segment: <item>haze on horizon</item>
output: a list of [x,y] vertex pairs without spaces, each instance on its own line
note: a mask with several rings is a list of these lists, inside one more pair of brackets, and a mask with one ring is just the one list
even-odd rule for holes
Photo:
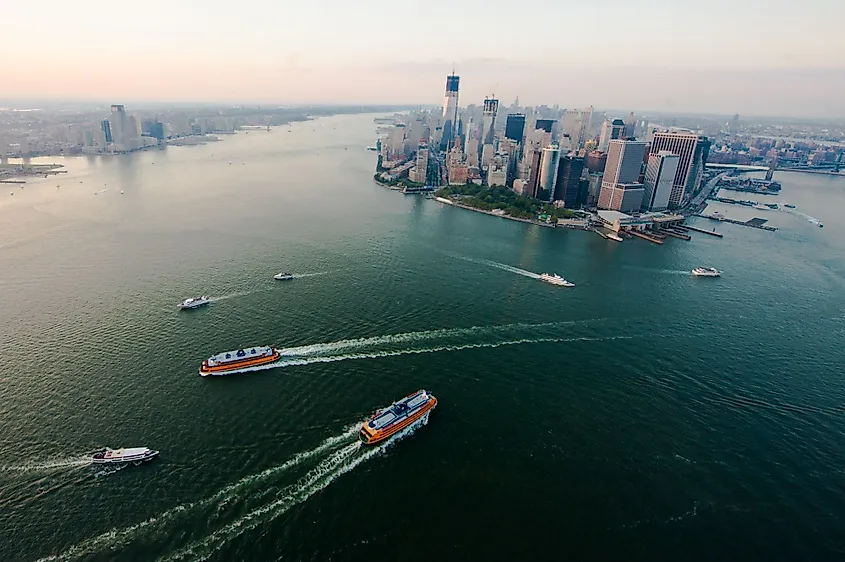
[[790,0],[712,0],[707,3],[672,0],[608,0],[598,3],[546,0],[431,0],[427,3],[323,0],[300,2],[261,0],[210,0],[201,5],[177,0],[149,0],[142,2],[33,0],[6,5],[0,23],[0,50],[4,55],[0,99],[51,99],[316,104],[440,104],[446,75],[454,68],[461,77],[460,104],[478,103],[492,93],[508,106],[517,95],[522,104],[627,108],[661,111],[824,117],[845,117],[845,34],[841,33],[841,0],[806,0],[800,7]]

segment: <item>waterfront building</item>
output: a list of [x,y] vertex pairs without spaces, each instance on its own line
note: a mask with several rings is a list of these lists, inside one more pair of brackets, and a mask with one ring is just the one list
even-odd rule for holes
[[467,183],[468,175],[468,167],[464,164],[459,164],[451,167],[449,171],[449,185],[463,185]]
[[495,120],[499,102],[497,99],[489,98],[485,98],[483,106],[483,129],[482,140],[483,144],[487,144],[492,145],[495,137]]
[[694,132],[669,131],[671,132],[658,132],[654,134],[650,150],[650,154],[658,154],[662,151],[669,151],[679,156],[678,167],[669,201],[669,207],[674,208],[680,206],[686,197],[695,194],[700,186],[710,147],[710,142],[707,137]]
[[447,77],[442,119],[442,126],[440,146],[441,150],[445,152],[449,150],[453,144],[457,126],[458,116],[458,98],[460,77],[453,73]]
[[428,149],[423,145],[421,145],[418,150],[415,159],[415,166],[413,170],[414,173],[410,180],[419,183],[426,183],[426,177],[428,165]]
[[581,185],[581,177],[585,162],[584,158],[578,157],[570,154],[560,157],[558,165],[557,175],[552,199],[555,201],[562,201],[565,208],[576,208],[579,204]]
[[680,158],[669,151],[664,150],[656,154],[650,154],[647,163],[644,181],[644,192],[641,210],[650,212],[666,210],[668,207]]
[[513,191],[520,195],[530,197],[531,195],[529,191],[529,184],[528,180],[522,179],[515,179],[513,183]]
[[616,210],[624,212],[632,212],[640,208],[644,191],[643,184],[639,182],[639,178],[645,154],[646,146],[644,142],[621,140],[610,140],[608,154],[598,204],[599,208]]
[[525,127],[525,121],[526,117],[525,114],[519,113],[511,113],[506,117],[505,137],[518,143],[522,143]]
[[554,192],[558,166],[560,155],[560,151],[557,145],[552,144],[544,148],[542,154],[542,159],[540,167],[539,182],[536,198],[544,200],[551,200]]

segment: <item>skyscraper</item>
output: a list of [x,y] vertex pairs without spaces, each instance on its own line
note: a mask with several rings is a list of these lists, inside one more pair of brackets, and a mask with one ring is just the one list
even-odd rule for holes
[[525,126],[525,114],[519,113],[512,113],[507,115],[505,131],[505,137],[518,143],[522,143]]
[[623,212],[632,212],[640,208],[644,191],[643,186],[638,180],[645,154],[646,143],[642,142],[621,140],[611,140],[609,144],[608,155],[598,204],[599,208],[616,210]]
[[622,134],[620,138],[629,139],[635,137],[636,123],[636,116],[632,111],[628,116],[624,122]]
[[460,77],[453,74],[447,76],[442,120],[442,124],[441,150],[448,151],[453,144],[457,126],[458,97]]
[[584,159],[570,155],[566,155],[559,159],[557,175],[556,181],[554,189],[553,200],[558,201],[564,201],[564,208],[577,208],[580,185],[580,180],[584,165]]
[[525,190],[529,195],[531,197],[538,197],[540,173],[540,165],[542,153],[540,150],[532,150],[526,157],[525,159],[528,164],[528,184]]
[[573,109],[566,110],[563,117],[562,124],[562,131],[564,135],[568,135],[571,140],[572,148],[576,150],[582,146],[586,139],[585,138],[590,125],[593,107],[581,110]]
[[110,123],[108,119],[104,119],[101,123],[101,127],[104,134],[105,139],[106,143],[112,143],[113,141]]
[[709,154],[710,142],[707,137],[691,132],[656,132],[653,137],[650,150],[650,154],[658,154],[663,151],[667,150],[679,156],[678,168],[675,176],[673,188],[669,200],[669,207],[673,208],[681,205],[686,195],[692,195],[699,189],[706,161]]
[[543,149],[541,165],[540,164],[539,184],[536,198],[543,200],[551,200],[554,191],[560,154],[560,151],[557,145],[552,144]]
[[624,132],[625,123],[620,119],[613,120],[607,119],[602,125],[598,149],[603,152],[607,152],[611,140],[617,139],[621,139]]
[[664,150],[656,154],[650,154],[645,172],[643,201],[641,207],[643,211],[661,211],[667,209],[675,178],[680,158],[669,151]]
[[484,100],[483,111],[483,130],[482,143],[492,145],[495,137],[494,133],[495,125],[495,121],[499,100],[491,98],[487,98]]
[[535,129],[541,129],[551,134],[554,123],[554,119],[536,119]]

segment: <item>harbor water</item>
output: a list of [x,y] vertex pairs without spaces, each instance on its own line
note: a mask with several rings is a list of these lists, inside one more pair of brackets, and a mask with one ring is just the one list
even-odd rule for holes
[[[374,185],[373,115],[345,115],[230,136],[220,142],[108,157],[46,158],[65,165],[67,173],[3,187],[0,205],[0,560],[431,560],[623,559],[628,560],[836,560],[845,557],[842,523],[845,513],[845,383],[842,373],[845,320],[845,230],[837,213],[845,207],[845,177],[778,173],[784,192],[764,202],[786,202],[826,225],[820,229],[800,214],[710,205],[732,219],[765,215],[777,233],[694,218],[696,225],[724,233],[723,239],[692,232],[692,240],[667,239],[661,247],[636,238],[617,243],[588,232],[547,228],[496,218]],[[439,399],[428,420],[377,446],[361,446],[356,431],[370,413],[422,387]],[[200,363],[216,352],[269,344],[283,351],[282,367],[226,377],[198,377]],[[137,467],[92,467],[90,452],[106,447],[145,446],[161,451],[159,458]],[[208,294],[214,302],[199,310],[179,311],[179,301]],[[577,286],[556,287],[537,280],[542,272],[558,273]],[[722,278],[695,278],[691,268],[716,266]],[[273,281],[279,271],[291,271],[295,280]]]

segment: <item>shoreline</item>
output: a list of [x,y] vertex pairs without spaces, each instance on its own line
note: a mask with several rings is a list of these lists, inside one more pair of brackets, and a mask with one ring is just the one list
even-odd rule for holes
[[[545,223],[531,219],[526,219],[504,214],[498,214],[491,211],[476,208],[453,201],[453,200],[441,197],[435,197],[433,200],[456,207],[492,216],[497,217],[548,228],[557,228],[556,224]],[[569,227],[570,228],[580,230],[587,230],[583,228]]]

